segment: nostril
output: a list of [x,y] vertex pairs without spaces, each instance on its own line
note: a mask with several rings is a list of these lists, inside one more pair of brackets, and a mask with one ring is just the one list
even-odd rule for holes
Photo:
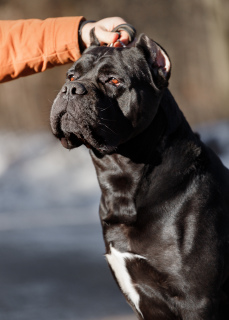
[[77,94],[76,87],[72,87],[71,90],[72,95],[76,95]]
[[81,83],[77,83],[77,82],[72,86],[71,91],[72,95],[82,95],[87,93],[87,91],[83,84]]
[[64,86],[62,89],[62,93],[67,93],[67,86]]

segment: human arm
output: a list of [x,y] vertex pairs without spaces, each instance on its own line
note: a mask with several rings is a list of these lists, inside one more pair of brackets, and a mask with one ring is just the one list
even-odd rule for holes
[[[111,32],[117,25],[125,23],[125,20],[119,17],[106,18],[96,22],[91,22],[84,25],[80,30],[80,40],[78,31],[81,23],[85,20],[83,17],[63,17],[61,18],[51,18],[44,20],[35,19],[8,21],[6,20],[0,21],[0,82],[4,82],[35,73],[42,72],[51,67],[76,61],[81,55],[81,51],[90,45],[90,30],[95,27],[95,33],[101,45],[108,43],[115,43],[115,46],[119,46],[119,43],[115,41],[120,37],[117,33]],[[120,40],[124,43],[128,43],[128,35],[125,31],[121,31]]]
[[53,66],[60,65],[76,60],[81,56],[78,41],[78,26],[83,17],[64,17],[62,18],[51,18],[44,20],[35,19],[21,20],[0,21],[0,82],[8,81],[20,77],[43,71]]

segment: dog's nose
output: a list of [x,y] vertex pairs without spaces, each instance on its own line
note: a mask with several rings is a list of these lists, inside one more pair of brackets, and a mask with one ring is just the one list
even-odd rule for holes
[[62,92],[73,97],[77,95],[82,95],[87,93],[87,91],[83,84],[78,82],[74,82],[76,83],[71,83],[63,87],[63,88]]

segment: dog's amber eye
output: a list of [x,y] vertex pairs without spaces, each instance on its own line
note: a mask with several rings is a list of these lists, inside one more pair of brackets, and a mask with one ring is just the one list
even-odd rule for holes
[[111,78],[109,81],[110,84],[112,84],[117,87],[118,86],[120,85],[119,79],[118,81],[116,78]]
[[70,78],[70,81],[74,81],[75,79],[72,75]]

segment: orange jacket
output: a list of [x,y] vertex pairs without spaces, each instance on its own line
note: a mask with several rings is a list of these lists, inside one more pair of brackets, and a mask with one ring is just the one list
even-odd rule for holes
[[31,19],[27,20],[3,21],[5,20],[0,21],[0,82],[4,82],[23,76],[44,71],[48,68],[77,60],[80,56],[80,51],[78,41],[78,30],[79,24],[83,17],[65,17],[61,18],[50,18],[45,20]]

